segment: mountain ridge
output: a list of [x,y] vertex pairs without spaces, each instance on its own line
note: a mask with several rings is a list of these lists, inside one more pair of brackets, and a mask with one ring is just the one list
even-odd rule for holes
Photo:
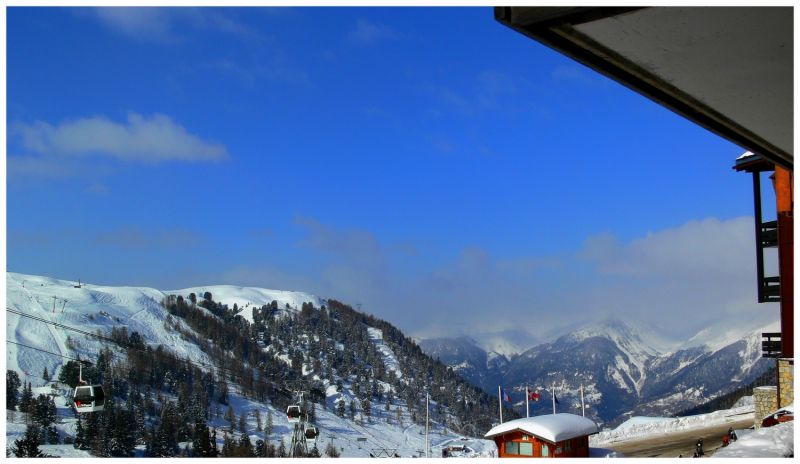
[[[734,330],[714,339],[714,343],[706,344],[679,342],[666,342],[650,331],[616,318],[611,318],[595,323],[586,324],[507,359],[507,363],[484,371],[452,354],[448,358],[453,368],[489,393],[496,392],[497,385],[503,385],[512,391],[524,389],[524,385],[549,388],[555,383],[559,397],[567,397],[574,411],[581,384],[595,419],[608,424],[616,423],[633,413],[667,415],[717,397],[756,377],[768,367],[760,357],[760,332],[773,329],[776,323]],[[430,340],[423,340],[420,345],[433,355],[443,348]],[[700,340],[703,333],[692,336],[689,340]]]

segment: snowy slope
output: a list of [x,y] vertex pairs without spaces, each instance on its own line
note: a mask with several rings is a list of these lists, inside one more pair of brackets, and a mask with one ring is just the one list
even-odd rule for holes
[[746,416],[753,416],[753,405],[725,410],[721,410],[710,413],[676,418],[650,417],[634,417],[621,424],[616,429],[603,431],[596,435],[590,437],[590,446],[602,446],[617,442],[644,438],[650,436],[659,436],[670,433],[685,431],[736,422]]
[[[778,318],[778,314],[767,314],[759,312],[754,312],[745,318],[738,318],[734,320],[721,319],[714,324],[703,329],[681,345],[678,349],[685,349],[693,347],[704,346],[711,351],[716,351],[754,333],[769,332],[780,332],[780,324]],[[765,319],[768,320],[772,319],[773,322],[765,325]]]
[[305,292],[274,290],[252,287],[242,287],[230,285],[208,285],[210,286],[194,287],[177,290],[171,290],[164,292],[168,294],[181,295],[185,298],[191,293],[195,293],[200,300],[206,291],[211,293],[214,301],[223,303],[232,309],[235,303],[240,310],[239,314],[249,322],[253,323],[252,314],[252,308],[257,307],[277,301],[279,309],[285,309],[287,304],[291,310],[299,311],[303,303],[311,301],[317,309],[323,305],[325,301],[314,295]]
[[[165,323],[167,312],[159,303],[168,293],[187,296],[194,291],[200,298],[205,291],[211,292],[214,300],[244,308],[242,316],[250,320],[253,305],[260,306],[276,300],[281,309],[288,304],[292,310],[299,310],[303,303],[309,301],[319,308],[325,301],[307,293],[218,285],[166,291],[140,287],[112,287],[83,284],[81,288],[74,288],[77,282],[7,272],[7,308],[91,332],[99,331],[107,335],[113,327],[123,326],[142,335],[146,343],[153,345],[161,344],[179,355],[197,362],[213,364],[198,346],[186,340]],[[402,400],[395,401],[390,412],[384,411],[384,404],[373,403],[371,411],[372,419],[363,423],[338,417],[333,411],[334,401],[343,397],[348,403],[355,398],[347,381],[341,393],[326,380],[326,400],[324,406],[318,404],[316,425],[320,428],[319,448],[321,452],[332,441],[345,457],[367,457],[379,449],[390,449],[404,457],[418,456],[425,445],[424,427],[412,424],[410,415]],[[95,358],[100,349],[110,345],[91,338],[18,315],[7,313],[7,339],[71,357]],[[50,391],[51,386],[40,377],[44,367],[55,377],[65,359],[9,344],[6,355],[8,369],[16,370],[22,380],[32,382],[35,393]],[[284,412],[266,404],[257,403],[238,394],[238,388],[233,384],[229,400],[237,416],[246,415],[252,441],[265,438],[263,432],[257,432],[254,411],[260,410],[263,421],[271,411],[274,425],[271,444],[283,440],[288,448],[291,429]],[[466,445],[470,449],[469,456],[492,456],[496,448],[493,442],[481,439],[464,439],[433,421],[430,433],[432,456],[441,456],[441,447],[453,442]],[[61,386],[56,401],[59,417],[57,428],[62,437],[74,434],[75,419],[68,402],[69,390]],[[384,341],[381,329],[368,328],[369,336],[380,352],[386,368],[395,371],[400,378],[404,377],[396,355]],[[21,412],[7,420],[7,441],[9,445],[26,432]],[[46,445],[41,448],[49,454],[65,457],[86,457],[86,453],[76,450],[69,445]],[[209,425],[221,431],[229,427],[223,418],[211,418]],[[218,441],[221,448],[223,434],[218,432]],[[401,423],[396,423],[399,408]],[[53,313],[54,295],[57,309]]]
[[[107,335],[114,326],[126,326],[129,332],[138,331],[148,344],[163,344],[180,356],[203,362],[210,362],[209,358],[195,345],[184,342],[179,334],[166,328],[164,323],[167,313],[158,302],[166,295],[157,289],[138,287],[109,287],[83,284],[81,288],[74,288],[77,282],[13,273],[8,272],[6,287],[6,307],[20,312],[90,332],[100,331]],[[7,339],[49,351],[73,357],[95,358],[100,349],[105,345],[93,338],[62,329],[22,316],[7,312]],[[7,368],[16,370],[21,374],[21,379],[41,383],[39,378],[45,366],[53,374],[65,359],[11,344],[7,344]]]

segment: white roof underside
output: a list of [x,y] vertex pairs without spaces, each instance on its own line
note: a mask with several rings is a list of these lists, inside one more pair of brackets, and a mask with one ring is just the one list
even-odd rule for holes
[[509,421],[494,427],[484,437],[489,438],[516,430],[520,430],[553,443],[581,436],[591,435],[599,432],[598,426],[591,420],[584,417],[565,413],[561,413],[553,415],[543,415]]
[[785,8],[700,7],[688,8],[671,7],[667,8],[649,8],[575,26],[580,32],[701,102],[730,120],[789,154],[793,154],[793,10]]

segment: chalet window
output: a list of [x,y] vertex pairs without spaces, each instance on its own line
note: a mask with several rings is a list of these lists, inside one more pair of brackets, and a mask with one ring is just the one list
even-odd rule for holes
[[555,453],[557,454],[561,454],[562,452],[562,447],[557,447]]
[[520,455],[529,456],[533,456],[533,443],[529,442],[521,442],[523,443],[519,443],[519,453]]
[[546,457],[549,456],[549,447],[548,445],[543,443],[541,446],[541,455],[542,457]]
[[519,445],[521,445],[517,442],[513,442],[509,441],[505,443],[505,452],[506,454],[510,454],[519,455]]

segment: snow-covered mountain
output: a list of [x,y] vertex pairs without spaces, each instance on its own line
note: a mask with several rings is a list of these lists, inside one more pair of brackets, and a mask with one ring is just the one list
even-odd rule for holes
[[[756,323],[765,323],[754,318],[750,324],[737,325],[724,321],[697,334],[685,342],[672,342],[662,339],[654,330],[639,327],[627,322],[611,319],[575,329],[548,343],[544,343],[494,364],[484,358],[477,344],[465,345],[468,339],[459,341],[459,350],[453,351],[447,340],[426,340],[420,344],[431,356],[438,356],[468,379],[489,393],[496,393],[498,384],[513,392],[512,397],[520,408],[524,408],[524,386],[546,390],[555,387],[562,411],[580,411],[580,389],[582,384],[589,415],[606,424],[614,424],[636,414],[668,415],[709,400],[750,382],[768,368],[768,362],[760,358],[760,333],[766,331],[775,331],[776,322],[760,328]],[[551,408],[550,393],[544,393],[542,403],[532,403],[532,412],[544,412]]]
[[[491,455],[495,448],[493,442],[464,436],[452,430],[460,423],[474,437],[482,434],[481,420],[492,421],[487,409],[491,399],[421,353],[413,342],[388,323],[357,312],[348,307],[306,293],[220,285],[163,291],[151,288],[103,286],[7,272],[7,340],[21,345],[8,343],[6,353],[7,369],[16,371],[23,382],[32,382],[35,394],[57,392],[58,430],[61,440],[76,433],[75,417],[68,403],[69,388],[62,384],[56,385],[41,378],[45,367],[56,379],[66,359],[29,348],[24,345],[68,357],[95,360],[101,349],[111,348],[116,359],[125,360],[125,350],[107,342],[67,330],[26,316],[109,336],[113,328],[139,333],[145,346],[160,347],[214,374],[221,355],[228,359],[228,375],[233,375],[233,365],[246,360],[221,351],[219,341],[199,332],[189,318],[164,306],[170,294],[199,301],[190,311],[202,312],[212,319],[234,326],[244,340],[254,337],[272,364],[266,372],[308,383],[322,395],[315,399],[320,452],[332,441],[344,456],[361,457],[389,450],[401,456],[418,456],[424,447],[424,394],[419,402],[420,382],[430,382],[432,427],[429,444],[435,454],[450,442],[467,445],[467,455]],[[262,439],[276,446],[281,441],[288,445],[292,428],[285,416],[286,404],[256,400],[238,377],[229,377],[229,398],[222,405],[214,398],[209,410],[232,409],[236,417],[244,416],[250,440]],[[342,342],[326,338],[327,332],[301,331],[301,327],[311,327],[309,320],[346,327],[361,346],[346,346]],[[208,425],[220,431],[218,442],[221,449],[223,434],[240,434],[218,413],[208,418]],[[23,418],[17,413],[7,424],[9,442],[24,433]],[[48,445],[47,453],[65,456],[85,456],[87,452],[74,450],[71,445]],[[275,423],[270,437],[257,429],[254,412],[259,410],[262,422],[270,413]],[[335,411],[339,403],[367,405],[369,412],[359,406],[354,420]],[[207,308],[206,291],[221,308],[228,307],[225,318]],[[457,418],[467,406],[486,418],[473,417],[470,425]],[[158,392],[158,401],[177,401],[175,390]],[[352,370],[333,367],[321,361],[335,358]],[[271,378],[268,388],[287,389],[276,376]],[[271,340],[263,338],[263,326],[273,333]],[[353,358],[353,353],[366,353],[370,360]],[[148,417],[148,424],[157,425],[158,415]],[[433,372],[435,376],[424,380],[421,371]],[[338,312],[319,309],[337,304]],[[138,445],[136,455],[144,454],[144,444]],[[238,354],[252,360],[254,355],[244,355],[238,345]],[[261,309],[265,306],[272,308],[266,317]],[[239,314],[233,315],[234,304]]]

